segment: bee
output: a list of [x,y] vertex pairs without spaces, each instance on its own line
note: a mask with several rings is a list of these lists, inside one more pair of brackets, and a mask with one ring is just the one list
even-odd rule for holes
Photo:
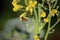
[[21,20],[24,21],[28,21],[28,17],[21,17]]

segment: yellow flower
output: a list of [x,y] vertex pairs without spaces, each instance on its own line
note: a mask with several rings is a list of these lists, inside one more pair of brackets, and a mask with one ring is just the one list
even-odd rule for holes
[[46,17],[46,13],[44,12],[42,12],[41,17]]
[[41,39],[36,39],[39,40]]
[[43,18],[45,19],[42,21],[47,22],[49,21],[48,18]]
[[21,14],[20,17],[20,18],[24,16],[26,16],[26,12],[25,12]]
[[35,7],[35,6],[37,3],[37,1],[31,2],[33,1],[29,1],[29,6],[31,7]]
[[13,9],[13,11],[18,11],[20,7],[20,5],[15,5]]
[[13,11],[17,11],[21,9],[22,8],[24,7],[20,5],[18,5],[16,4],[13,9]]
[[37,35],[35,35],[34,38],[34,40],[39,40],[39,36]]
[[12,4],[14,7],[17,3],[17,1],[15,0],[13,0],[12,3]]
[[59,11],[56,9],[52,9],[51,14],[53,16]]
[[26,11],[29,11],[30,7],[26,7]]
[[30,4],[26,7],[26,11],[30,11],[32,14],[33,8],[33,6],[34,8],[37,3],[37,1],[32,2],[32,0],[30,0],[29,3]]
[[[32,7],[31,9],[30,7],[30,12],[32,13],[33,11]],[[32,15],[32,14],[31,14],[31,15]]]
[[13,7],[14,5],[13,11],[17,11],[21,9],[22,8],[24,7],[22,6],[17,4],[17,0],[13,0],[12,3]]
[[28,19],[28,17],[26,17],[26,12],[25,12],[21,14],[19,18],[20,18],[21,21],[27,21]]

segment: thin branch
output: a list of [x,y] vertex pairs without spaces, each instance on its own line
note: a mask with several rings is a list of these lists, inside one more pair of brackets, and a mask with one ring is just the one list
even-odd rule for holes
[[55,8],[57,4],[58,0],[56,0],[55,5],[54,3],[53,8]]
[[58,21],[48,30],[51,30],[59,23],[60,19],[56,20]]

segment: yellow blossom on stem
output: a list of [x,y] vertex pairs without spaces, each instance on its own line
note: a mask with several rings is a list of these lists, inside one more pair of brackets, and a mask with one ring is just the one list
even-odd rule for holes
[[37,35],[35,35],[34,38],[34,40],[39,40],[39,36]]
[[29,6],[34,7],[35,7],[35,6],[37,3],[37,1],[35,1],[33,2],[32,0],[30,1],[29,2]]
[[34,8],[37,3],[37,1],[34,1],[34,2],[31,0],[29,1],[29,5],[26,7],[26,11],[30,11],[32,14],[33,8],[33,6]]
[[16,0],[13,0],[12,3],[13,7],[14,6],[17,4]]
[[59,11],[56,9],[52,9],[51,14],[53,16]]
[[43,18],[45,19],[42,21],[47,22],[50,20],[48,18]]
[[17,11],[21,9],[22,8],[24,7],[22,6],[17,4],[17,0],[13,0],[12,3],[13,7],[14,5],[13,11]]
[[46,17],[46,13],[44,12],[42,12],[41,15],[41,17]]
[[24,7],[20,5],[18,5],[16,4],[13,9],[13,11],[17,11],[21,9],[22,8]]
[[26,17],[26,12],[25,12],[21,14],[19,18],[20,18],[21,21],[27,21],[28,19],[28,17]]
[[20,18],[24,16],[26,16],[26,12],[25,12],[21,14],[20,17]]

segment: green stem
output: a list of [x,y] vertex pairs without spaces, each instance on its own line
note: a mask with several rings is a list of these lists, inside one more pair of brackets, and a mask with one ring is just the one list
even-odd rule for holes
[[44,27],[45,27],[46,23],[43,24],[43,25],[39,27],[39,34]]
[[51,12],[51,7],[49,3],[49,14],[48,18],[49,16],[48,28],[45,36],[45,40],[47,40],[48,36],[50,29],[49,31],[50,27],[51,17],[50,10]]
[[46,0],[42,0],[42,7],[44,5],[44,1]]
[[28,5],[27,0],[24,0],[26,5]]
[[45,39],[43,40],[47,40],[48,35],[49,31],[48,29],[45,36]]
[[58,0],[56,0],[55,5],[54,3],[53,8],[55,8],[57,4]]
[[40,14],[40,7],[39,6],[40,4],[38,2],[38,32],[39,34],[41,29],[39,28],[41,28],[40,26],[41,22],[40,24],[41,19]]
[[40,14],[40,7],[39,6],[40,4],[38,2],[38,18],[39,24],[41,19]]
[[37,23],[38,25],[37,19],[37,15],[36,8],[34,6],[34,11],[35,19],[34,30],[35,32],[34,33],[35,35],[38,34],[38,27]]
[[58,9],[60,7],[58,6],[55,8]]
[[34,13],[36,21],[37,21],[37,14],[35,6],[34,8]]

